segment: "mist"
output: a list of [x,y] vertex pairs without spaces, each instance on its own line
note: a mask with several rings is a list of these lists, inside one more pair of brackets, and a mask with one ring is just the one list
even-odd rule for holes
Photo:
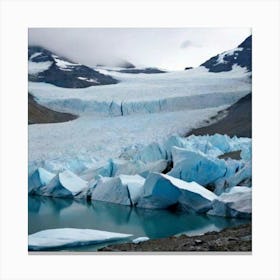
[[93,67],[97,64],[101,64],[112,66],[121,60],[126,60],[140,67],[145,66],[156,67],[169,70],[181,70],[188,66],[198,66],[206,60],[215,55],[226,50],[234,48],[242,42],[245,38],[251,34],[250,28],[30,28],[28,34],[28,45],[39,45],[71,60],[77,62]]

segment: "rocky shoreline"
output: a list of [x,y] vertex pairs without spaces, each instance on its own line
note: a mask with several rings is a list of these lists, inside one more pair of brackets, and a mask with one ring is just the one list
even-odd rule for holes
[[192,252],[241,252],[252,252],[252,236],[251,223],[238,226],[237,227],[227,228],[219,232],[210,232],[197,236],[191,236],[183,235],[145,241],[137,244],[133,243],[127,243],[111,245],[100,249],[97,251],[114,252],[131,252],[135,251],[140,252]]

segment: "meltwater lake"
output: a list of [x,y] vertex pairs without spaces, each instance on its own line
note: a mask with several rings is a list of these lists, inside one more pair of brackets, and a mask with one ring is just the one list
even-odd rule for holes
[[[28,196],[28,235],[42,230],[60,228],[69,228],[92,229],[131,234],[133,235],[133,239],[139,237],[146,236],[152,239],[166,237],[184,233],[190,235],[198,235],[203,234],[209,231],[218,231],[228,227],[235,226],[249,222],[248,220],[224,218],[205,215],[173,212],[166,210],[154,210],[144,209],[97,201],[88,202],[78,200],[54,198],[38,196]],[[76,247],[75,248],[63,249],[63,251],[94,251],[111,243]]]

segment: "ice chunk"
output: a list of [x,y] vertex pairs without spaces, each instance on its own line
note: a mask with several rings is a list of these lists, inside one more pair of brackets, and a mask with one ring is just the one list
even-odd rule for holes
[[66,171],[60,173],[53,178],[45,188],[43,194],[43,195],[47,196],[58,197],[72,197],[76,195],[82,191],[86,188],[87,188],[88,183],[67,169]]
[[105,177],[110,177],[112,176],[113,168],[113,162],[114,161],[110,160],[108,162],[99,166],[92,168],[89,169],[85,171],[80,174],[80,177],[88,181],[98,179],[100,176]]
[[201,185],[206,185],[215,181],[219,178],[224,176],[226,172],[226,165],[225,161],[206,155],[199,151],[193,151],[181,148],[173,147],[172,150],[172,154],[174,166],[172,170],[168,174],[173,177],[181,179],[185,181],[190,182],[194,181]]
[[60,228],[54,229],[45,230],[32,234],[28,236],[28,250],[45,250],[57,248],[62,248],[78,246],[83,246],[87,245],[100,243],[122,239],[128,238],[132,236],[131,234],[126,234],[111,232],[88,229],[66,228]]
[[180,195],[180,190],[168,180],[161,174],[155,173],[151,173],[147,178],[144,185],[143,189],[144,189],[143,193],[138,202],[136,206],[142,208],[147,208],[162,209],[167,208],[172,205],[176,204]]
[[144,186],[144,191],[142,196],[137,203],[137,207],[146,208],[159,208],[157,209],[167,208],[178,203],[184,206],[197,212],[205,212],[211,208],[211,203],[217,196],[198,184],[194,182],[188,183],[184,181],[171,177],[172,176],[156,173],[151,173],[146,180]]
[[230,176],[222,178],[218,182],[214,183],[216,184],[215,193],[219,194],[224,191],[240,184],[247,180],[248,181],[247,186],[251,186],[252,170],[251,162],[248,162],[243,166],[235,173]]
[[145,178],[152,172],[156,172],[160,173],[164,171],[168,166],[168,161],[166,160],[161,160],[157,161],[148,163],[145,165],[143,170],[141,170],[140,175]]
[[140,160],[146,163],[151,162],[157,161],[159,160],[166,159],[167,157],[165,149],[162,148],[159,144],[154,142],[146,146],[135,158],[135,159]]
[[137,244],[141,242],[143,242],[149,240],[149,238],[147,237],[139,237],[137,238],[132,240],[133,243]]
[[128,175],[132,175],[139,174],[144,177],[147,177],[148,173],[151,172],[161,172],[165,170],[167,166],[167,161],[165,160],[159,160],[157,161],[144,163],[143,161],[139,160],[125,160],[119,159],[113,161],[113,167],[111,176],[117,176],[123,174]]
[[143,187],[145,182],[145,179],[142,177],[138,175],[120,175],[119,177],[123,185],[127,185],[131,201],[132,204],[135,205],[143,191]]
[[251,189],[244,187],[244,189],[239,189],[234,188],[229,192],[223,194],[213,201],[211,210],[207,212],[210,215],[230,217],[241,218],[251,218],[252,208],[252,193]]
[[95,187],[92,191],[92,197],[91,195],[92,200],[96,200],[108,202],[130,206],[131,205],[131,201],[129,193],[128,186],[124,184],[123,184],[122,180],[118,177],[109,178],[105,177],[99,179]]
[[43,168],[39,168],[29,177],[28,182],[28,193],[34,193],[32,192],[40,193],[40,189],[45,186],[54,178],[55,174],[49,172]]
[[167,175],[161,175],[165,178],[178,188],[180,189],[181,193],[179,197],[178,202],[182,205],[184,209],[190,209],[195,211],[196,212],[200,212],[202,213],[207,211],[211,208],[212,204],[212,201],[218,197],[213,193],[195,182],[186,182],[172,177]]

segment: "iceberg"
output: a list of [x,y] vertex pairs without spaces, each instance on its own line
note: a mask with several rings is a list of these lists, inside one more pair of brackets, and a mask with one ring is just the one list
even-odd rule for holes
[[[252,169],[251,162],[246,162],[245,164],[241,162],[239,165],[234,161],[229,161],[228,167],[228,171],[224,177],[220,178],[214,183],[215,187],[215,191],[214,192],[218,195],[219,195],[238,185],[242,183],[243,184],[248,186],[251,187],[252,171]],[[230,163],[232,164],[231,168],[233,169],[231,171],[230,169]],[[235,163],[236,167],[234,165]]]
[[145,163],[154,162],[160,160],[164,160],[168,157],[167,156],[165,149],[160,146],[159,144],[154,142],[148,145],[141,150],[141,153],[137,153],[139,154],[135,157],[136,160],[140,160],[144,162]]
[[126,185],[128,188],[129,193],[132,205],[135,205],[140,197],[143,191],[143,187],[145,182],[145,179],[142,177],[138,175],[120,175],[119,177],[123,185]]
[[239,218],[251,218],[252,210],[252,192],[250,188],[244,187],[239,187],[239,186],[231,189],[228,193],[224,193],[215,199],[212,204],[212,209],[206,213],[210,215],[221,216]]
[[81,192],[85,189],[87,188],[88,184],[87,182],[68,170],[65,171],[60,173],[55,176],[45,187],[41,195],[56,197],[73,197]]
[[206,185],[215,182],[219,178],[224,176],[227,170],[226,161],[209,156],[208,156],[199,151],[194,151],[186,149],[174,147],[172,149],[172,153],[174,168],[167,174],[173,177],[181,179],[185,181],[190,182],[194,181],[201,185]]
[[80,177],[85,180],[87,181],[96,180],[101,176],[104,177],[110,177],[112,176],[113,168],[113,162],[114,161],[110,160],[105,164],[101,164],[100,166],[91,168],[86,170],[80,174]]
[[39,194],[42,187],[46,186],[55,176],[56,175],[40,167],[28,178],[28,192],[29,194],[34,193]]
[[190,209],[196,212],[204,212],[208,211],[211,207],[212,201],[217,198],[217,196],[203,187],[198,184],[194,182],[189,183],[172,177],[171,176],[157,173],[151,173],[145,181],[143,194],[140,198],[136,206],[141,208],[145,208],[164,209],[176,204],[179,204],[186,208]]
[[132,236],[131,234],[126,234],[111,232],[88,229],[66,228],[60,228],[56,229],[51,229],[45,230],[32,234],[28,235],[28,250],[46,250],[59,248],[63,248],[88,245],[95,244],[123,239],[126,239]]
[[118,176],[122,174],[127,175],[134,175],[138,174],[144,177],[148,177],[146,176],[151,172],[160,172],[164,171],[167,167],[168,163],[166,160],[160,160],[148,162],[146,163],[140,160],[123,160],[119,159],[113,161],[113,166],[111,176]]
[[147,237],[139,237],[137,238],[132,240],[132,241],[134,244],[138,244],[145,241],[149,240],[149,238]]
[[109,177],[103,177],[98,180],[96,185],[92,191],[91,198],[92,200],[96,200],[113,203],[125,205],[129,206],[131,205],[131,201],[129,192],[128,187],[125,183],[124,185],[122,181],[119,177],[107,178]]
[[140,208],[163,209],[167,208],[177,203],[180,195],[180,190],[168,180],[162,174],[156,173],[151,173],[147,178],[143,187],[143,193],[138,202],[136,206]]

